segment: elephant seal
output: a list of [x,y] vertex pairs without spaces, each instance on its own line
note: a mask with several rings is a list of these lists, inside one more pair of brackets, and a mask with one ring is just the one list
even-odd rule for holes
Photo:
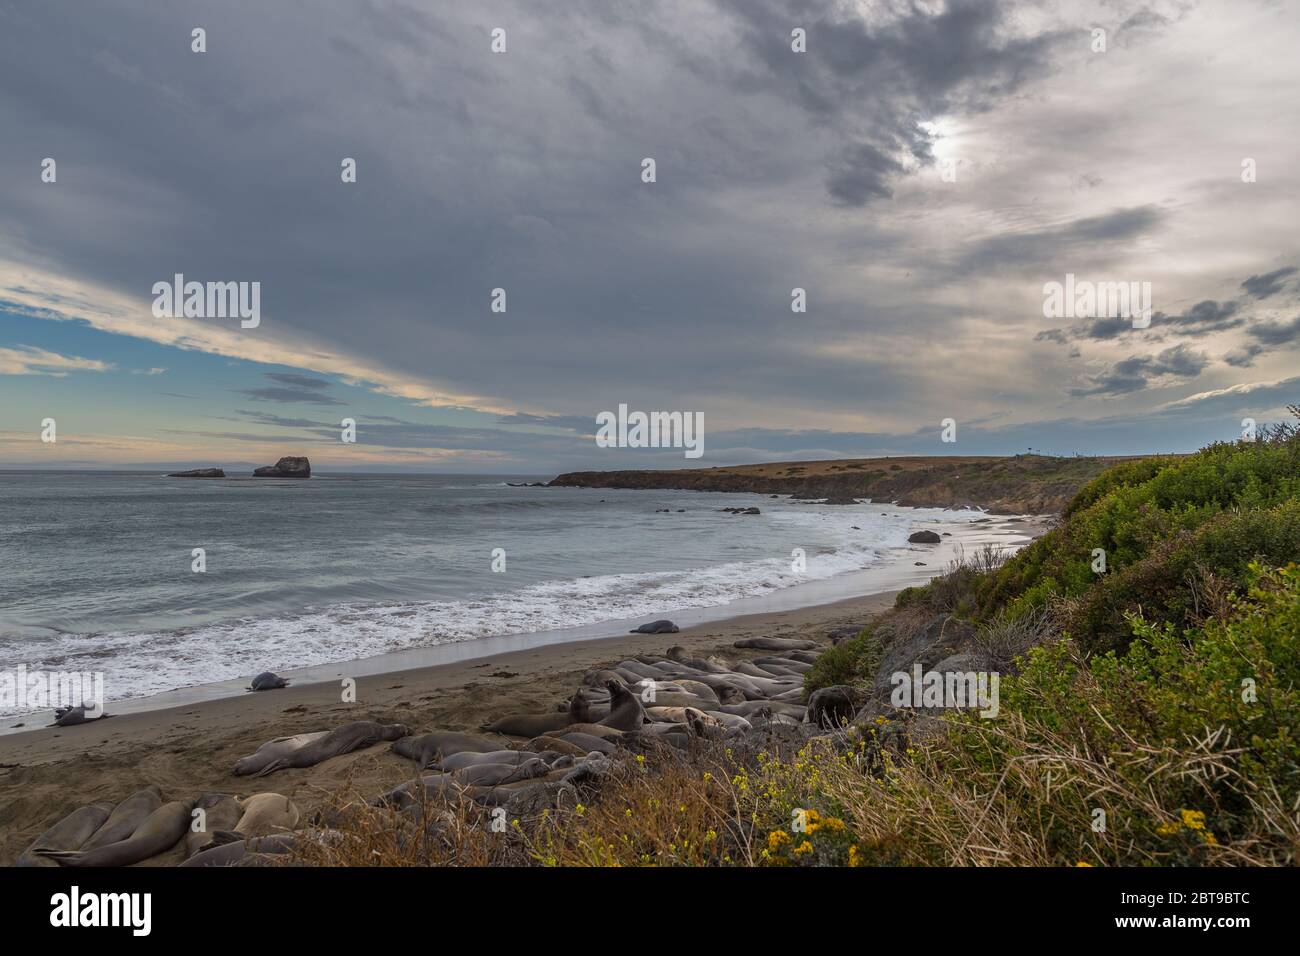
[[544,735],[532,739],[523,746],[523,750],[537,753],[554,752],[570,756],[584,756],[588,751],[573,743],[554,736]]
[[400,756],[415,760],[422,769],[442,757],[465,752],[484,753],[501,749],[501,743],[483,736],[454,732],[433,732],[420,735],[400,738],[392,744],[391,751]]
[[210,847],[203,850],[178,865],[182,867],[204,867],[246,865],[265,865],[265,856],[291,852],[295,844],[296,834],[276,834],[269,836],[238,841]]
[[667,650],[667,655],[670,660],[695,670],[714,673],[725,673],[730,669],[712,659],[702,659],[688,656],[684,647],[680,645],[674,645]]
[[666,707],[648,707],[647,713],[655,723],[674,723],[678,724],[700,722],[717,726],[722,726],[724,722],[706,712],[693,707]]
[[580,732],[572,732],[563,735],[560,739],[567,743],[571,743],[581,748],[587,753],[595,752],[605,754],[613,754],[617,749],[614,743],[609,740]]
[[239,803],[242,813],[232,830],[244,839],[266,836],[279,832],[293,829],[300,819],[300,810],[288,797],[272,792],[265,792],[252,795]]
[[625,686],[615,681],[610,681],[605,685],[609,691],[611,707],[609,715],[598,722],[600,725],[625,732],[638,731],[646,721],[646,713],[639,696],[630,692]]
[[240,758],[234,765],[233,773],[238,776],[258,774],[273,762],[287,757],[309,744],[326,736],[328,731],[315,732],[275,738],[261,745],[254,754]]
[[560,730],[574,722],[567,712],[553,712],[544,714],[521,714],[509,715],[484,726],[482,730],[512,736],[529,738]]
[[80,705],[57,708],[55,712],[55,722],[51,726],[67,727],[91,722],[111,716],[96,705],[88,705],[84,703]]
[[679,632],[679,628],[672,621],[664,619],[652,622],[630,630],[629,633],[655,634],[674,633]]
[[283,769],[312,767],[328,759],[368,747],[381,741],[398,739],[409,735],[410,729],[402,724],[383,724],[365,720],[348,722],[284,756],[272,761],[254,775],[265,776]]
[[859,709],[866,703],[866,694],[857,688],[847,685],[833,685],[815,690],[808,701],[805,718],[805,722],[832,729],[843,727],[852,722]]
[[111,809],[109,805],[97,804],[78,808],[65,816],[39,836],[17,859],[14,865],[18,867],[55,867],[58,863],[36,854],[37,849],[64,850],[77,850],[96,832],[109,817]]
[[463,786],[477,786],[496,787],[514,782],[532,779],[549,773],[550,769],[544,761],[534,757],[516,765],[501,763],[494,763],[474,765],[455,771],[453,775],[457,783]]
[[191,806],[188,802],[173,801],[162,806],[151,814],[130,838],[93,849],[68,851],[37,850],[38,853],[54,860],[62,866],[79,867],[96,867],[127,866],[140,862],[172,848],[183,838],[189,827]]
[[185,837],[186,858],[193,856],[211,843],[215,832],[234,829],[243,812],[239,800],[232,795],[219,793],[205,793],[196,801],[193,809],[202,810],[202,829],[194,830],[194,823],[196,819],[191,811],[192,820],[190,830]]
[[604,688],[608,680],[618,680],[622,681],[623,679],[615,670],[609,669],[594,669],[586,672],[582,680],[583,687]]
[[538,753],[525,750],[498,750],[486,753],[464,752],[444,757],[440,760],[436,760],[430,765],[431,769],[443,772],[451,772],[472,766],[488,764],[506,764],[516,766],[530,759],[538,757]]
[[159,788],[151,786],[132,794],[116,806],[101,827],[77,849],[91,850],[128,839],[143,823],[152,814],[163,805]]
[[761,638],[748,638],[735,641],[733,646],[740,648],[749,648],[784,651],[789,650],[811,650],[819,646],[815,641],[783,638]]
[[251,691],[263,691],[284,688],[290,684],[290,680],[280,677],[272,672],[262,672],[253,678],[251,684],[247,689]]

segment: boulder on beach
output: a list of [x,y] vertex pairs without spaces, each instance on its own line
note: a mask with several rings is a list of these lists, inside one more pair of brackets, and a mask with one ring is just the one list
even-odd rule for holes
[[310,478],[311,472],[308,457],[287,456],[282,458],[273,466],[264,466],[254,469],[254,477],[275,478]]
[[201,468],[190,470],[167,474],[166,477],[185,478],[193,478],[214,479],[226,477],[223,469],[219,468]]
[[940,543],[941,537],[938,533],[928,530],[923,530],[912,533],[908,539],[908,543],[924,543],[929,544],[936,543]]

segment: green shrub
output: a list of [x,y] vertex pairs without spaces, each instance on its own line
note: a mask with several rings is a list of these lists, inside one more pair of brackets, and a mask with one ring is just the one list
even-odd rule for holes
[[882,658],[880,641],[873,627],[867,627],[855,637],[844,640],[819,655],[809,671],[804,674],[804,684],[809,693],[821,688],[834,685],[871,683]]

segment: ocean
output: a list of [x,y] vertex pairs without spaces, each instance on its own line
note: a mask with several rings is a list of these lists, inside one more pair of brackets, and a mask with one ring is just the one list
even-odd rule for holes
[[[201,684],[503,634],[534,633],[608,622],[639,623],[689,608],[716,608],[749,598],[910,558],[905,538],[920,524],[976,521],[980,513],[906,509],[886,505],[826,506],[750,495],[511,486],[500,477],[323,475],[305,481],[262,479],[205,480],[167,479],[157,473],[0,472],[0,668],[103,672],[109,699],[128,699]],[[755,506],[761,515],[731,515],[718,509]],[[794,548],[806,554],[806,572],[792,569]],[[195,548],[204,550],[206,571],[193,571]],[[510,482],[544,481],[551,476],[511,477]]]

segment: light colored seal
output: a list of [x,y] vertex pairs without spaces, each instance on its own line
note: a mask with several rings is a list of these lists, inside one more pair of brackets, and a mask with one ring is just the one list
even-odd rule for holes
[[39,854],[53,859],[62,866],[79,867],[96,867],[127,866],[140,862],[172,848],[183,838],[189,827],[191,805],[187,802],[173,801],[162,806],[148,817],[130,838],[90,850],[61,851],[37,850]]
[[80,807],[64,817],[43,833],[17,858],[14,865],[18,867],[56,867],[57,862],[35,854],[38,848],[54,850],[77,850],[96,832],[109,817],[111,810],[109,805],[97,804]]
[[294,829],[300,818],[299,808],[287,797],[271,791],[252,795],[240,802],[242,813],[232,830],[244,838],[259,837]]

